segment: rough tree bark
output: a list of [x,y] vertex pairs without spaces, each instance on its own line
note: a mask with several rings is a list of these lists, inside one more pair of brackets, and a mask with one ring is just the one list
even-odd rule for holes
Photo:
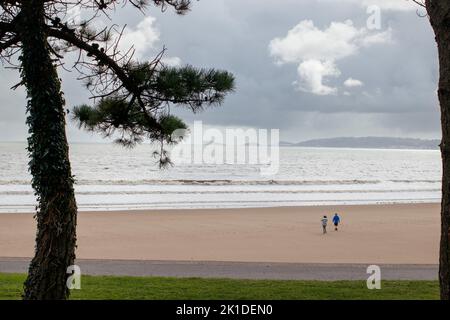
[[[93,106],[84,105],[74,108],[74,118],[82,128],[111,136],[115,133],[119,136],[118,142],[126,146],[133,146],[147,139],[158,142],[162,139],[171,144],[176,143],[170,136],[176,129],[187,128],[182,120],[170,114],[170,105],[187,106],[194,112],[201,111],[204,107],[222,104],[225,95],[234,91],[234,77],[229,72],[211,69],[197,69],[190,66],[178,67],[165,67],[162,60],[165,48],[152,61],[140,62],[132,59],[134,50],[123,52],[117,47],[121,32],[108,27],[94,35],[89,25],[97,19],[99,11],[116,10],[116,1],[95,1],[22,0],[2,2],[0,12],[0,61],[10,62],[16,53],[20,52],[22,84],[28,89],[27,122],[29,129],[28,150],[30,158],[29,169],[32,175],[32,184],[39,204],[36,209],[37,229],[35,255],[30,265],[28,277],[24,285],[24,299],[66,299],[69,294],[66,270],[75,260],[77,208],[74,193],[65,128],[64,101],[56,66],[64,57],[66,50],[80,50],[78,59],[73,67],[87,80],[87,86],[98,100]],[[126,1],[141,12],[147,5],[152,4],[164,10],[171,6],[179,15],[189,11],[191,0],[151,0],[147,1]],[[74,5],[91,13],[91,17],[81,24],[61,20],[66,19],[69,8]],[[169,163],[167,156],[161,155],[160,164]],[[48,39],[64,41],[49,44]]]
[[439,274],[441,299],[446,300],[450,300],[450,204],[450,1],[446,0],[426,0],[426,6],[430,21],[435,33],[438,46],[440,70],[440,77],[438,90],[441,112],[442,137],[441,150],[443,167],[442,186],[441,221],[440,263]]
[[68,290],[66,286],[66,271],[68,266],[74,263],[75,255],[76,237],[75,233],[77,209],[74,193],[65,128],[65,120],[64,101],[60,88],[60,80],[50,54],[50,49],[47,39],[44,16],[44,0],[24,0],[20,16],[19,31],[22,43],[22,53],[20,58],[24,83],[27,89],[28,97],[27,109],[28,113],[27,123],[29,127],[28,149],[30,156],[29,168],[33,178],[32,184],[38,199],[38,204],[36,217],[38,225],[36,239],[35,255],[30,265],[28,276],[24,286],[24,299],[64,299],[68,297]]

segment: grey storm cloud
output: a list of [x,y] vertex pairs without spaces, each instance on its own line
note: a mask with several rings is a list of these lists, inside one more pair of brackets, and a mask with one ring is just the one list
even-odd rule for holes
[[[151,58],[164,44],[168,49],[168,60],[201,67],[212,67],[229,70],[236,75],[237,91],[228,97],[223,105],[195,115],[181,108],[174,108],[175,112],[190,122],[201,119],[205,124],[217,126],[238,126],[281,129],[281,139],[294,141],[321,137],[374,135],[436,138],[440,136],[439,111],[436,95],[438,72],[436,45],[428,20],[417,15],[413,3],[406,1],[404,5],[398,5],[399,1],[363,1],[349,0],[341,1],[319,0],[203,0],[194,3],[191,13],[181,17],[169,11],[162,13],[151,6],[146,14],[154,19],[145,20],[145,16],[131,9],[119,10],[112,20],[118,24],[128,24],[131,34],[126,43],[147,39],[149,45],[139,47],[142,58]],[[377,45],[359,45],[355,53],[342,56],[332,61],[340,74],[322,78],[323,85],[338,89],[333,94],[319,95],[299,89],[299,63],[277,63],[277,57],[271,54],[270,45],[274,39],[286,37],[289,31],[304,21],[310,21],[318,31],[324,31],[333,23],[344,23],[350,20],[357,33],[365,28],[368,17],[366,5],[381,4],[382,29],[368,35],[390,31],[390,41]],[[1,69],[0,90],[0,124],[2,128],[0,140],[22,140],[26,138],[25,115],[25,96],[23,90],[9,91],[10,87],[18,82],[17,71]],[[76,79],[76,73],[62,72],[62,78],[68,107],[89,102],[89,95]],[[81,132],[71,123],[68,130],[71,141],[100,141],[99,137]],[[314,59],[315,50],[308,51],[308,58]]]

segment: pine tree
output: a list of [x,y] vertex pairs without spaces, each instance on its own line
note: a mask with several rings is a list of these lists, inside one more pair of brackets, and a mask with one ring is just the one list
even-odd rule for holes
[[[171,135],[175,130],[186,128],[182,120],[170,114],[170,106],[185,106],[196,112],[208,106],[221,104],[226,94],[234,89],[234,80],[231,74],[224,71],[197,69],[191,66],[175,68],[163,65],[164,50],[151,61],[138,61],[133,58],[133,48],[125,52],[119,50],[119,44],[123,31],[114,26],[97,31],[91,26],[103,15],[107,15],[109,11],[118,10],[124,5],[132,6],[143,12],[152,6],[162,9],[172,8],[179,14],[186,14],[190,7],[190,0],[78,0],[74,1],[38,0],[0,0],[0,59],[17,67],[20,72],[21,81],[17,86],[25,85],[27,92],[27,124],[29,128],[28,149],[30,159],[29,168],[32,178],[32,183],[38,202],[36,209],[37,230],[35,251],[24,286],[24,299],[66,299],[69,295],[66,270],[75,261],[77,208],[73,186],[74,182],[69,159],[69,149],[65,132],[66,114],[65,103],[57,71],[67,53],[78,52],[78,58],[73,67],[81,76],[96,102],[93,106],[84,105],[74,108],[72,115],[81,127],[101,133],[105,136],[118,136],[117,142],[127,146],[132,146],[147,139],[164,143],[175,143]],[[68,9],[79,6],[83,11],[91,14],[89,18],[79,22],[68,19]],[[163,150],[159,155],[162,166],[170,162]]]

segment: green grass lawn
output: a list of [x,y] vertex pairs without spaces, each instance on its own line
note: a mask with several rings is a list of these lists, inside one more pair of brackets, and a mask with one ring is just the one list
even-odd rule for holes
[[[187,300],[192,299],[247,299],[251,300],[278,299],[292,299],[296,300],[317,299],[439,299],[438,281],[383,281],[381,290],[367,290],[365,281],[338,281],[334,282],[314,281],[288,281],[254,280],[211,279],[191,278],[132,277],[104,276],[83,276],[81,280],[81,290],[72,290],[71,299],[150,299],[154,300],[175,299]],[[22,287],[25,275],[21,274],[0,274],[0,299],[20,299]]]

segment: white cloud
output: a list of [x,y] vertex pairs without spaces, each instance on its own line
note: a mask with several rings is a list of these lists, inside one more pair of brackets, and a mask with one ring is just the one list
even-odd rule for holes
[[68,21],[70,23],[80,24],[82,15],[81,6],[79,5],[73,5],[73,6],[68,8],[67,12],[66,21]]
[[162,59],[162,63],[167,66],[172,67],[176,67],[181,65],[182,61],[179,57],[166,57]]
[[314,26],[313,20],[304,20],[290,30],[284,38],[276,38],[271,41],[269,46],[271,55],[277,58],[279,63],[297,63],[309,59],[332,60],[339,59],[353,54],[359,49],[354,40],[359,36],[360,31],[355,28],[349,19],[343,23],[337,22],[332,22],[328,28],[323,31]]
[[344,83],[345,86],[350,88],[355,87],[360,87],[364,85],[365,84],[361,81],[356,79],[350,78],[348,78]]
[[126,28],[124,33],[120,42],[120,48],[122,52],[127,52],[132,46],[135,51],[134,56],[139,59],[143,58],[146,53],[151,49],[153,49],[160,38],[160,33],[158,29],[154,25],[156,20],[154,17],[148,16],[141,21],[135,28]]
[[364,47],[369,47],[373,45],[380,44],[382,44],[392,42],[392,30],[393,29],[389,28],[385,31],[367,35],[361,39],[360,40],[360,44]]
[[329,27],[322,30],[316,27],[311,20],[304,20],[289,31],[285,37],[273,39],[269,45],[270,54],[276,59],[276,63],[281,64],[293,63],[298,64],[298,72],[300,80],[296,82],[301,90],[320,95],[337,94],[337,88],[328,86],[323,83],[326,78],[332,76],[336,77],[340,75],[340,72],[336,65],[336,61],[357,54],[361,48],[365,48],[379,44],[391,42],[391,29],[381,32],[370,31],[365,28],[356,28],[351,20],[343,22],[332,22]]
[[[146,59],[152,59],[155,54],[155,49],[161,49],[156,47],[160,39],[160,32],[156,26],[155,27],[156,18],[149,16],[141,21],[135,28],[126,28],[119,43],[119,48],[122,53],[126,53],[132,47],[134,51],[134,58],[139,60]],[[181,65],[181,59],[175,56],[173,57],[163,57],[162,62],[168,66],[177,66]]]
[[301,80],[294,83],[294,84],[298,85],[298,89],[302,91],[309,92],[318,95],[328,95],[337,93],[337,89],[326,85],[323,82],[324,77],[330,76],[334,76],[336,77],[340,75],[340,72],[337,68],[335,64],[331,61],[322,62],[318,60],[306,60],[299,65],[298,69],[298,73]]

